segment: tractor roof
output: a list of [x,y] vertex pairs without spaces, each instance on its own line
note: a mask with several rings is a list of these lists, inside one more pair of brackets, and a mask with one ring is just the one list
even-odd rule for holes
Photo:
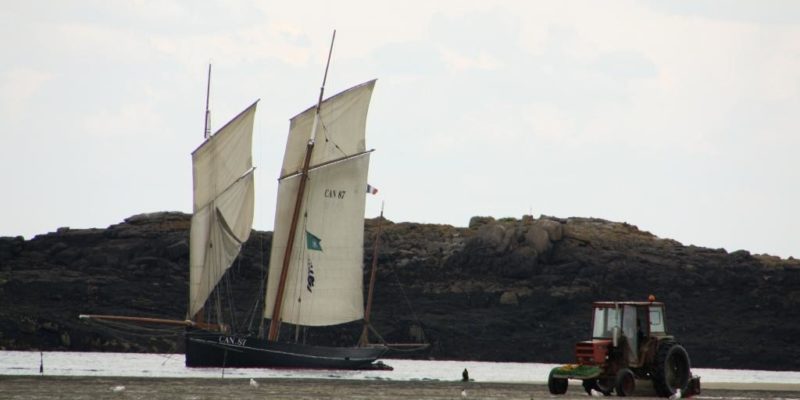
[[652,301],[654,302],[646,301],[597,301],[593,303],[594,307],[606,308],[610,307],[614,307],[618,305],[623,306],[623,305],[640,306],[648,306],[652,305],[659,306],[664,306],[664,302],[660,302]]

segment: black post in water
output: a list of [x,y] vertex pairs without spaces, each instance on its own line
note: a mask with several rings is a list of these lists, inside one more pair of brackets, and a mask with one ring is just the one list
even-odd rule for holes
[[221,375],[221,379],[224,379],[226,365],[227,361],[227,357],[228,351],[227,349],[223,349],[224,353],[223,354],[223,361]]

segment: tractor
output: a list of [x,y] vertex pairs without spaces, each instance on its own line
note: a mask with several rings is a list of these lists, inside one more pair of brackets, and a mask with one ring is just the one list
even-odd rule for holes
[[663,397],[681,397],[700,393],[700,378],[691,374],[689,354],[666,330],[664,303],[655,301],[655,297],[651,295],[647,301],[605,301],[593,303],[593,339],[577,343],[575,349],[576,363],[553,368],[548,376],[548,389],[553,394],[566,394],[569,379],[582,380],[584,390],[591,395],[601,393],[607,396],[614,392],[619,396],[632,396],[638,383],[650,381],[657,395]]

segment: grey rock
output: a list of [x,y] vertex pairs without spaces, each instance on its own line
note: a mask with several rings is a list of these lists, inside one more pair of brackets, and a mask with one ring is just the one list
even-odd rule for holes
[[537,253],[540,254],[547,253],[551,249],[552,245],[550,241],[549,236],[547,231],[541,227],[537,225],[532,225],[529,229],[525,235],[526,242],[530,244]]
[[507,291],[503,293],[502,294],[499,300],[500,304],[507,305],[513,305],[515,306],[519,304],[519,300],[517,295],[515,292],[511,291]]

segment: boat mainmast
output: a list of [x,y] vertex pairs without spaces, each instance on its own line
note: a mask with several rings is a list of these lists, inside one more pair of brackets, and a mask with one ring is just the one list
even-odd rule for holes
[[281,322],[281,311],[284,299],[284,293],[288,271],[290,261],[301,207],[306,185],[311,157],[315,144],[316,131],[320,115],[321,104],[323,100],[324,91],[336,32],[334,29],[325,70],[317,104],[310,137],[308,141],[297,194],[284,256],[271,320],[267,339],[270,341],[277,341]]

